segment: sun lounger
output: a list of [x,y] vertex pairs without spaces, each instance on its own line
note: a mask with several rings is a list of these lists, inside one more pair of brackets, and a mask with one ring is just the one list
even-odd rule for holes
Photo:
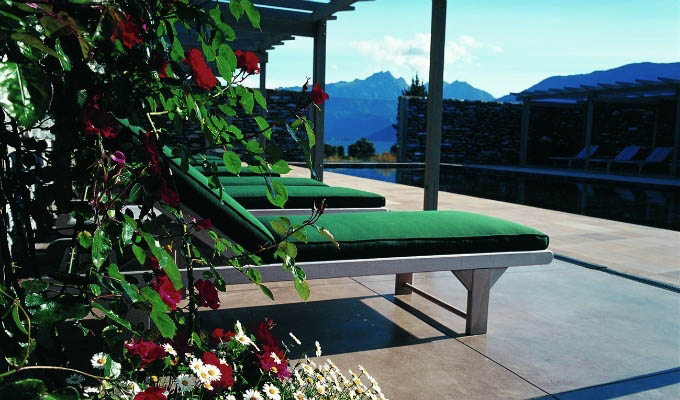
[[[267,196],[268,187],[263,176],[232,176],[219,176],[220,182],[223,186],[224,192],[255,215],[307,215],[315,204],[320,205],[322,200],[326,200],[327,212],[332,213],[340,212],[344,213],[353,212],[386,211],[384,197],[378,194],[344,187],[331,187],[313,179],[301,178],[272,177],[273,181],[280,180],[286,187],[288,198],[283,209],[277,207],[270,202]],[[197,168],[189,166],[190,173],[204,176],[203,172]],[[171,148],[164,147],[163,151],[166,157],[171,157]],[[172,162],[173,168],[177,168],[179,164],[179,158]]]
[[643,169],[644,165],[649,164],[663,164],[672,152],[672,147],[657,147],[643,160],[618,161],[615,163],[634,165],[638,165],[638,174],[641,174]]
[[[584,146],[576,156],[572,157],[551,157],[548,159],[555,161],[564,161],[564,160],[568,161],[568,167],[571,168],[574,161],[585,160],[586,150]],[[590,157],[592,157],[599,148],[599,145],[590,145]]]
[[[548,236],[536,230],[513,222],[477,214],[449,211],[403,212],[336,214],[322,215],[317,224],[326,228],[334,235],[339,248],[312,229],[307,229],[308,243],[297,242],[298,255],[296,265],[304,269],[308,279],[392,274],[397,274],[395,293],[399,295],[415,293],[466,319],[466,334],[486,334],[490,288],[508,267],[550,264],[553,256],[548,247]],[[269,224],[280,216],[254,216],[225,192],[209,188],[207,178],[191,166],[186,173],[171,161],[171,166],[184,211],[197,218],[210,218],[217,234],[236,239],[247,250],[255,250],[277,242],[281,238]],[[461,311],[412,285],[412,273],[450,270],[468,291],[467,310]],[[293,279],[291,273],[283,270],[270,253],[262,255],[265,265],[258,267],[264,282]],[[228,265],[217,269],[229,284],[247,282],[242,273]],[[215,242],[201,231],[196,233],[197,238],[204,241],[204,246],[211,246]],[[306,216],[288,216],[292,223],[301,223]],[[141,276],[145,271],[127,271],[128,275]],[[201,274],[201,268],[196,268],[196,273]]]
[[632,146],[627,146],[617,154],[616,158],[592,158],[590,161],[591,164],[600,163],[606,163],[606,169],[608,173],[611,171],[611,166],[613,162],[617,162],[628,161],[632,160],[639,151],[641,146]]

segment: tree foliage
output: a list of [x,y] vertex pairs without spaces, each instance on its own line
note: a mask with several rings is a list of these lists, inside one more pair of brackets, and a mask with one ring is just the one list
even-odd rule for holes
[[375,149],[374,144],[365,138],[361,138],[354,143],[348,146],[348,156],[356,158],[369,158],[375,154]]

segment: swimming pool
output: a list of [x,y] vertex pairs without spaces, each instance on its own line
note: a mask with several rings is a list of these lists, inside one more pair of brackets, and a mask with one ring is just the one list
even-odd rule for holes
[[[442,165],[440,171],[440,190],[449,192],[560,211],[655,227],[680,231],[680,188],[671,186],[653,185],[642,185],[637,183],[615,182],[567,177],[512,173],[505,171],[487,170],[462,166]],[[424,167],[384,168],[331,168],[326,171],[420,187],[423,187]]]

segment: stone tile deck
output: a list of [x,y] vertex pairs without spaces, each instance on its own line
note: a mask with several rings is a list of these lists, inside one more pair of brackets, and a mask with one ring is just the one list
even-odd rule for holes
[[[464,321],[417,296],[394,296],[394,276],[374,276],[310,281],[311,295],[307,302],[301,302],[289,281],[269,284],[277,300],[273,303],[252,285],[234,285],[221,295],[224,309],[202,313],[204,328],[229,326],[236,319],[252,321],[271,316],[279,323],[276,331],[283,338],[291,330],[302,340],[305,352],[312,354],[315,339],[321,342],[325,354],[345,370],[363,364],[378,380],[389,399],[680,399],[680,297],[678,293],[555,259],[550,266],[512,268],[505,273],[491,291],[488,334],[469,337],[462,336]],[[520,221],[551,234],[553,251],[587,261],[675,283],[680,282],[679,233],[452,194],[441,193],[439,208],[468,210]],[[384,193],[392,210],[414,210],[421,207],[423,189],[327,173],[326,182]],[[449,272],[416,274],[413,283],[462,309],[467,293]],[[306,176],[306,172],[296,169],[297,176]],[[295,350],[292,356],[299,357],[301,352]]]
[[[475,212],[498,217],[522,223],[537,228],[550,236],[551,242],[550,247],[555,253],[593,264],[601,265],[616,270],[680,286],[680,232],[649,227],[521,205],[444,192],[439,192],[439,209]],[[324,172],[324,182],[334,186],[343,186],[380,193],[386,197],[388,208],[394,210],[421,210],[423,201],[423,189],[415,187],[334,173]],[[306,169],[295,167],[290,176],[309,176]]]

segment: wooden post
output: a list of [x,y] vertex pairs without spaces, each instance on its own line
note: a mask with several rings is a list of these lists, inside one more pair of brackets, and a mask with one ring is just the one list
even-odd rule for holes
[[588,97],[587,109],[586,122],[585,147],[585,164],[584,169],[589,169],[590,162],[590,158],[592,135],[593,116],[594,106],[594,99],[592,95]]
[[[265,99],[267,98],[266,91],[266,70],[267,62],[261,59],[260,65],[259,82],[259,89]],[[263,109],[261,109],[261,115],[264,116],[266,115],[266,111]]]
[[428,104],[427,125],[426,156],[424,183],[424,210],[436,210],[438,202],[439,179],[441,146],[443,89],[444,52],[446,19],[446,0],[432,0],[431,33]]
[[[313,83],[317,84],[325,90],[326,51],[326,20],[322,20],[317,23],[316,32],[314,38],[313,71]],[[312,151],[312,158],[313,168],[316,174],[317,180],[323,181],[324,136],[324,105],[322,104],[317,108],[313,106],[313,119],[315,135],[315,145]]]
[[672,162],[671,167],[672,169],[671,174],[675,177],[678,173],[679,162],[680,134],[680,87],[676,91],[676,99],[675,122],[673,139]]
[[407,162],[408,124],[408,96],[400,96],[398,103],[398,147],[397,162]]
[[657,136],[658,132],[659,116],[660,112],[659,111],[660,104],[657,104],[657,106],[654,110],[653,133],[652,131],[652,148],[656,148]]
[[530,110],[531,104],[529,100],[524,100],[522,108],[521,129],[520,136],[520,165],[524,166],[527,162],[528,148],[528,137],[530,118]]

